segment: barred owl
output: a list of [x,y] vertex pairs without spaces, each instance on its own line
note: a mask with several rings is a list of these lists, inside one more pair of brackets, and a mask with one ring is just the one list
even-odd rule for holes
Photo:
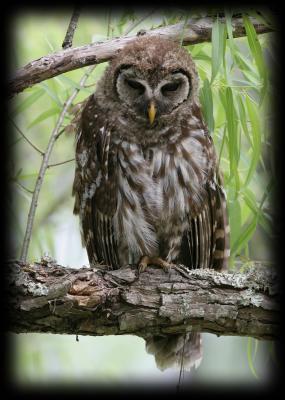
[[[183,264],[188,268],[214,268],[221,270],[226,268],[229,254],[229,232],[225,197],[212,139],[202,118],[198,97],[198,77],[194,63],[188,51],[171,41],[157,37],[139,37],[124,48],[109,64],[97,86],[96,92],[89,97],[80,118],[76,140],[76,167],[73,191],[75,198],[74,214],[79,214],[82,231],[82,238],[91,264],[101,264],[111,269],[115,269],[127,264],[137,264],[140,272],[144,271],[149,264],[157,265],[168,270],[174,262]],[[180,363],[182,351],[186,367],[197,366],[201,357],[201,342],[199,333],[190,332],[185,335],[146,338],[147,350],[155,355],[157,366],[162,369]]]

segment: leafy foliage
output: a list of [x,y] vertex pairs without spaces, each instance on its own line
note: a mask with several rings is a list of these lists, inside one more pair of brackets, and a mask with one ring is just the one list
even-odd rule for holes
[[270,118],[270,112],[267,106],[270,101],[270,84],[267,71],[268,67],[264,55],[266,49],[270,47],[269,34],[262,37],[257,37],[254,27],[246,14],[243,18],[247,34],[247,38],[233,39],[231,19],[231,14],[227,11],[225,24],[221,23],[217,17],[212,34],[212,44],[202,44],[189,47],[189,51],[194,55],[203,84],[200,98],[205,117],[219,153],[219,158],[224,177],[225,186],[228,197],[229,216],[231,229],[231,264],[237,255],[249,256],[257,258],[261,257],[256,249],[248,250],[257,231],[262,231],[268,241],[272,236],[272,220],[270,214],[263,212],[270,207],[270,192],[274,185],[274,181],[268,168],[268,154],[271,150],[271,139],[266,137],[265,131],[268,127],[267,122]]

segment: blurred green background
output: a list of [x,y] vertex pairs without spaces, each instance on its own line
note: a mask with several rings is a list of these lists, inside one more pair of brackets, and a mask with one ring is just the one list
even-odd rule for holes
[[[236,39],[231,38],[231,10],[226,12],[226,23],[216,22],[213,30],[212,43],[203,43],[187,47],[196,62],[200,78],[200,97],[204,115],[213,136],[224,177],[229,209],[231,231],[232,269],[237,256],[245,262],[254,259],[270,261],[272,257],[272,245],[274,238],[271,197],[275,182],[272,137],[274,115],[271,107],[276,57],[271,33],[260,35],[257,39],[247,14],[255,17],[271,27],[273,23],[270,14],[258,14],[254,11],[244,11],[244,21],[247,31],[247,37]],[[101,382],[152,381],[177,383],[179,371],[171,369],[162,373],[156,368],[153,356],[146,354],[143,340],[133,336],[111,337],[79,337],[79,343],[72,336],[40,334],[11,334],[14,345],[12,374],[15,384],[24,385],[59,382]],[[79,82],[87,68],[82,68],[40,83],[20,94],[10,102],[9,127],[14,134],[8,135],[13,156],[9,161],[11,195],[7,203],[7,211],[10,217],[11,259],[20,256],[32,194],[42,159],[41,155],[23,138],[23,134],[42,151],[45,151],[50,136],[65,102]],[[56,259],[59,264],[75,267],[89,264],[86,253],[81,246],[78,219],[72,215],[73,205],[71,190],[74,172],[74,161],[47,168],[40,194],[28,257],[32,261],[38,260],[47,253]],[[272,343],[237,337],[218,337],[204,333],[204,356],[201,366],[187,378],[195,382],[244,383],[261,384],[271,379],[269,373],[274,362]],[[184,21],[188,18],[216,12],[214,10],[192,11],[180,9],[137,10],[133,9],[95,9],[82,9],[73,44],[78,46],[120,35],[133,27],[129,34],[145,29]],[[12,21],[13,44],[10,57],[12,71],[39,57],[60,50],[72,11],[67,9],[57,13],[17,12]],[[74,158],[74,134],[67,129],[55,144],[49,164],[56,164]],[[97,81],[106,67],[104,63],[97,66],[74,101],[74,105],[82,101],[94,91]],[[71,110],[65,117],[63,126],[68,127],[73,117]]]

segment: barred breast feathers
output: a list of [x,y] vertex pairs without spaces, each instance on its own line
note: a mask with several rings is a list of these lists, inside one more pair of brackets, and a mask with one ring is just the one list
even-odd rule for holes
[[207,178],[207,158],[202,144],[197,138],[204,134],[202,130],[198,130],[191,135],[185,137],[175,144],[175,151],[170,150],[167,145],[148,149],[144,153],[140,145],[124,141],[118,142],[118,206],[115,218],[115,231],[120,235],[124,235],[132,252],[139,254],[150,254],[157,253],[158,246],[157,229],[166,219],[173,218],[186,219],[187,214],[191,213],[189,197],[198,205],[203,194],[203,185]]

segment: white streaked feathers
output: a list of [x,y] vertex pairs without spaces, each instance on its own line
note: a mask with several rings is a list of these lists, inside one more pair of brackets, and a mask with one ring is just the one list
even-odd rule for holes
[[[167,219],[178,216],[183,220],[189,212],[189,197],[200,200],[201,182],[195,171],[189,162],[183,158],[180,146],[188,153],[192,153],[199,172],[205,175],[206,167],[206,158],[201,143],[194,139],[188,137],[177,145],[178,149],[175,154],[169,154],[165,148],[147,150],[153,152],[153,159],[148,162],[148,155],[144,157],[141,147],[137,144],[124,141],[118,144],[118,151],[120,162],[118,166],[118,202],[117,211],[114,217],[115,231],[119,242],[125,241],[130,251],[138,255],[144,254],[145,250],[140,247],[140,243],[143,243],[149,255],[156,255],[158,250],[157,227]],[[143,195],[132,189],[128,181],[128,174],[133,166],[132,178],[143,187]],[[184,181],[187,187],[180,187],[177,171],[179,166]],[[133,207],[126,208],[126,204],[123,204],[125,198]],[[146,209],[142,203],[142,196],[149,209]],[[165,172],[163,176],[158,175],[162,167]],[[134,167],[137,173],[133,173]],[[151,220],[152,224],[146,221]]]
[[[146,162],[138,145],[130,144],[124,141],[121,145],[123,149],[132,151],[132,157],[126,158],[123,152],[120,153],[120,163],[118,166],[118,185],[119,185],[117,210],[114,217],[115,231],[118,243],[122,242],[122,239],[126,241],[129,249],[133,254],[142,255],[145,250],[150,254],[157,252],[158,244],[157,238],[153,226],[146,220],[146,211],[143,207],[142,200],[142,195],[130,187],[126,173],[130,167],[130,163],[138,169],[138,174],[135,176],[136,182],[144,186],[143,195],[146,204],[150,206],[149,213],[155,218],[161,211],[163,204],[161,190],[159,186],[155,185],[150,173],[150,169]],[[124,196],[133,207],[126,207],[126,204],[123,204]],[[140,248],[139,243],[144,243],[145,249]]]

